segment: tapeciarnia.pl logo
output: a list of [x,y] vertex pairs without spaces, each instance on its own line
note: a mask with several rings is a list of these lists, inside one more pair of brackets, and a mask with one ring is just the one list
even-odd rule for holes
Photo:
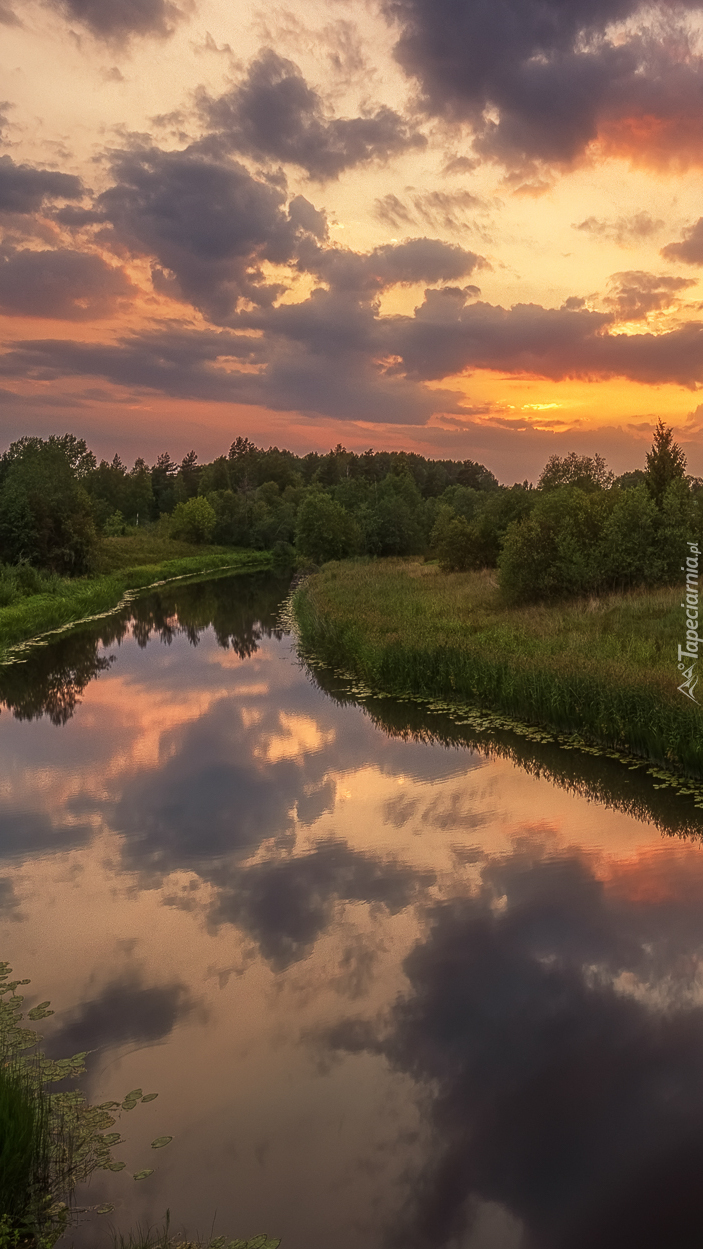
[[682,672],[685,679],[677,688],[685,696],[697,703],[694,693],[699,678],[694,672],[698,657],[698,651],[700,639],[698,633],[698,575],[699,553],[698,543],[688,542],[689,554],[686,559],[686,564],[682,568],[686,575],[686,601],[680,605],[686,610],[686,639],[685,648],[678,644],[678,669]]

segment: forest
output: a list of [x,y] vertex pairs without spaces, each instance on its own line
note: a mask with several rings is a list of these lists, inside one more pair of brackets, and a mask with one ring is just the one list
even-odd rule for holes
[[324,455],[313,452],[303,456],[273,447],[265,450],[238,436],[224,455],[201,465],[194,450],[177,463],[165,452],[150,466],[140,457],[130,469],[117,457],[99,462],[84,440],[71,434],[20,438],[0,456],[0,579],[6,586],[35,583],[42,578],[88,576],[95,572],[103,538],[146,531],[190,544],[273,552],[279,563],[309,567],[344,558],[425,555],[447,571],[496,568],[506,600],[518,603],[670,583],[679,578],[683,543],[703,539],[703,480],[687,475],[685,457],[669,428],[659,421],[644,466],[614,477],[600,455],[551,455],[536,484],[501,485],[489,468],[471,460],[433,460],[405,451],[349,451],[340,445]]

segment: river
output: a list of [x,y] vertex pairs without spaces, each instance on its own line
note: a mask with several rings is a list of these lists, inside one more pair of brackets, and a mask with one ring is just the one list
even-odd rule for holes
[[[157,1223],[169,1207],[173,1227],[247,1237],[266,1230],[288,1249],[680,1249],[701,1244],[703,1221],[703,856],[693,807],[622,763],[510,737],[473,741],[448,717],[410,703],[360,696],[340,675],[304,666],[280,621],[286,583],[263,575],[162,587],[105,620],[63,635],[0,671],[0,957],[30,981],[26,1007],[49,998],[56,1013],[40,1025],[49,1051],[59,1057],[89,1049],[86,1089],[92,1101],[119,1100],[134,1087],[160,1096],[120,1116],[126,1172],[96,1174],[82,1201],[114,1203],[112,1216],[89,1216],[72,1238],[77,1249],[109,1244],[109,1228]],[[136,1183],[129,1172],[150,1166],[155,1174]],[[164,1134],[175,1139],[157,1152],[149,1142]]]

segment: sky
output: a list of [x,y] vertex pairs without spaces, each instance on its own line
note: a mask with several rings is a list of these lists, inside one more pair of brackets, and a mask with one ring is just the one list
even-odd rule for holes
[[297,0],[281,5],[225,0],[0,0],[0,448],[24,434],[77,433],[102,457],[180,456],[194,448],[202,461],[226,452],[236,435],[303,453],[334,447],[414,450],[430,457],[479,460],[502,481],[536,480],[549,454],[601,453],[617,473],[642,466],[658,417],[673,427],[694,474],[703,475],[703,202],[703,4],[617,0]]

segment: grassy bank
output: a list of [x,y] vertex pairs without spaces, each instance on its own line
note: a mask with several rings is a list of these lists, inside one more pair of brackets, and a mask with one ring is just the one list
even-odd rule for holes
[[298,588],[293,603],[302,645],[333,666],[350,669],[371,688],[391,693],[466,702],[562,733],[580,733],[585,739],[611,749],[622,750],[692,776],[703,777],[703,709],[677,693],[676,645],[681,639],[680,593],[670,588],[617,594],[547,606],[505,607],[492,573],[443,573],[435,566],[416,562],[382,561],[330,564]]
[[110,610],[117,606],[127,591],[137,590],[162,580],[230,568],[234,571],[255,571],[271,567],[271,556],[269,552],[198,546],[145,532],[104,539],[94,575],[80,578],[39,577],[15,578],[11,569],[7,580],[11,580],[8,605],[0,607],[0,662],[9,649],[35,636]]

